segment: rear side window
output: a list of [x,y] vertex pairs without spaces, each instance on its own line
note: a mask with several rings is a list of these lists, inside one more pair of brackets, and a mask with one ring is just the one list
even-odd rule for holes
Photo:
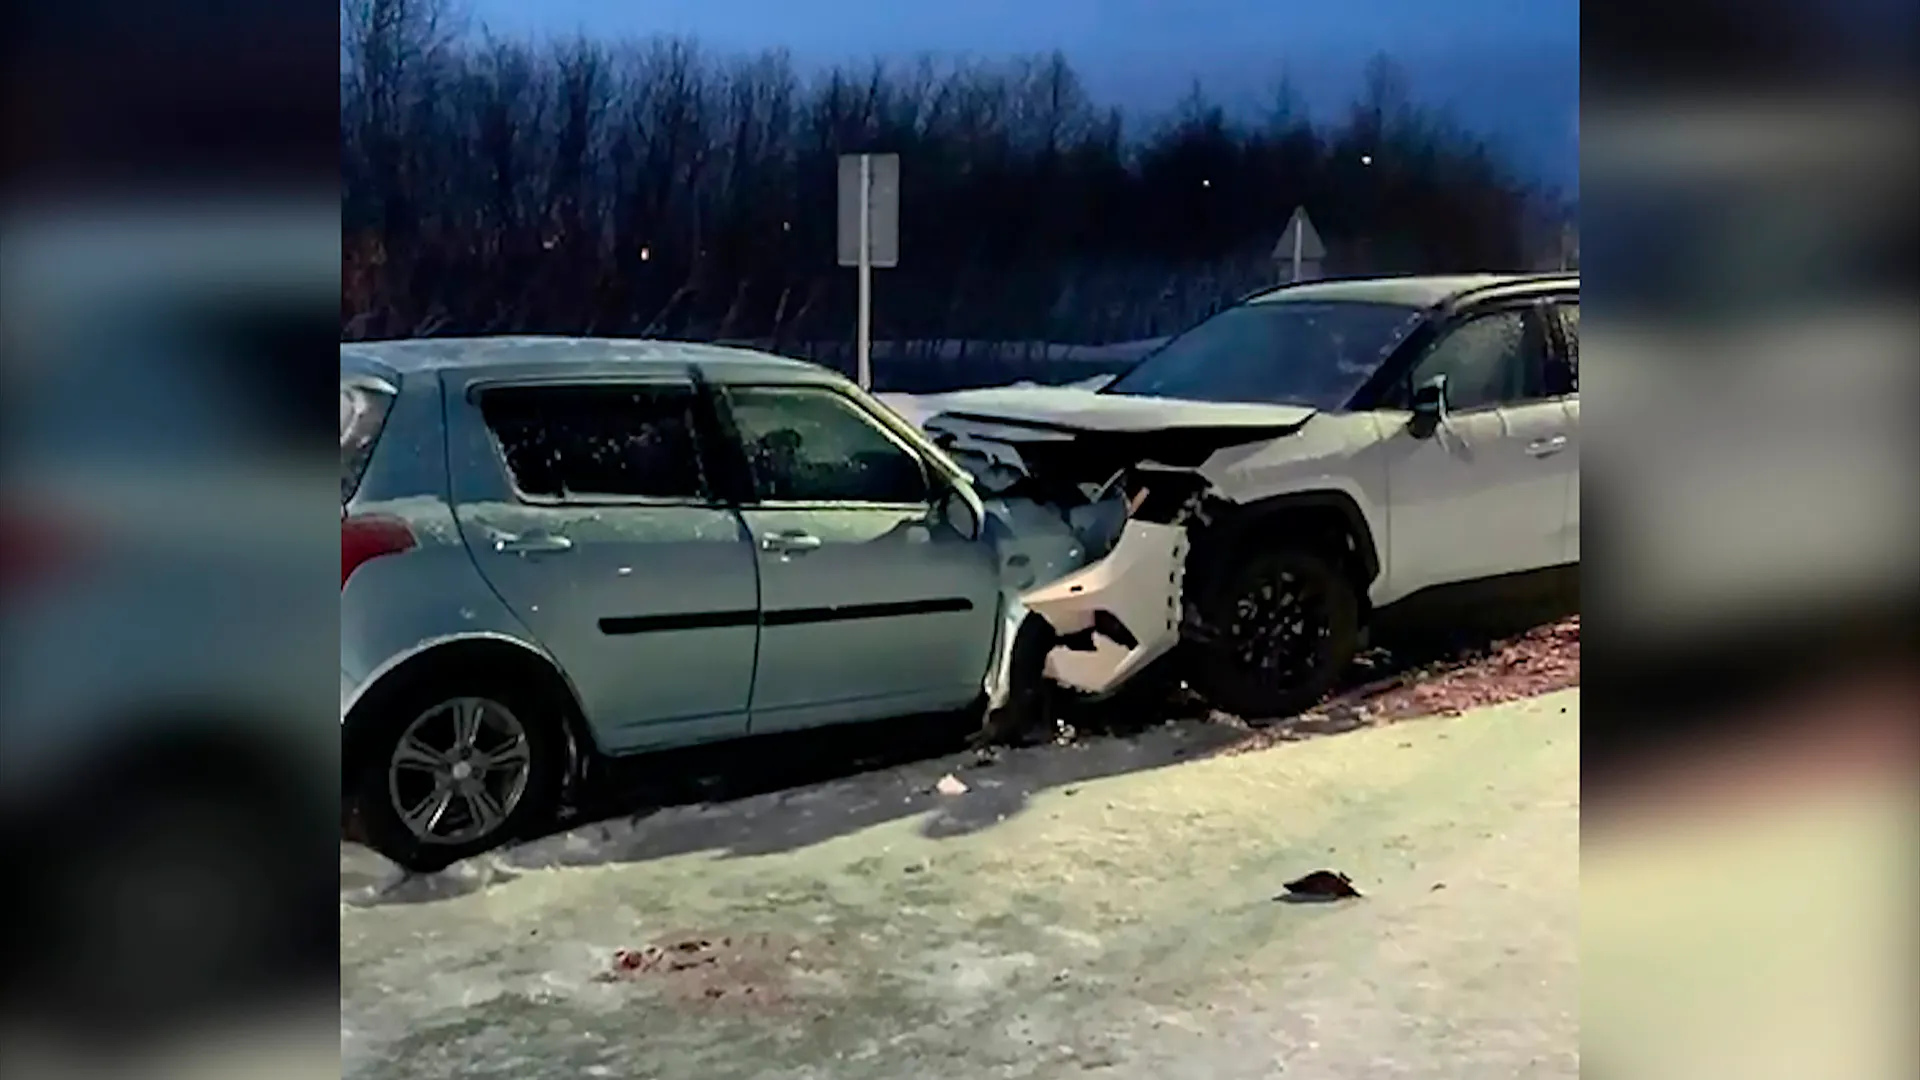
[[618,385],[517,387],[489,390],[480,399],[484,419],[497,439],[515,486],[523,496],[539,499],[641,499],[698,500],[707,498],[709,489],[698,452],[694,423],[695,396],[691,387]]
[[393,401],[393,390],[375,383],[343,380],[340,391],[341,497],[343,507],[350,500],[357,490],[384,426]]

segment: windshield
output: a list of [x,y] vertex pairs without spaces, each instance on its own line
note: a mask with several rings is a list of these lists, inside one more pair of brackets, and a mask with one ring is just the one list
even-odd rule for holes
[[1281,301],[1237,305],[1217,314],[1167,343],[1106,387],[1104,393],[1165,397],[1198,401],[1304,405],[1324,410],[1340,410],[1423,316],[1420,308],[1394,304],[1348,301]]

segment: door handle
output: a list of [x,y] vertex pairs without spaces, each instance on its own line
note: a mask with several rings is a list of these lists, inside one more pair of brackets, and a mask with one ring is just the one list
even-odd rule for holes
[[507,554],[557,553],[571,551],[573,542],[565,536],[542,532],[533,532],[519,535],[497,534],[493,545],[496,552]]
[[766,535],[761,539],[760,545],[763,551],[791,554],[808,552],[819,549],[823,543],[819,537],[802,532],[794,531]]
[[1528,455],[1538,458],[1550,456],[1563,450],[1568,446],[1568,438],[1564,435],[1558,435],[1550,438],[1535,440],[1528,445],[1527,450]]

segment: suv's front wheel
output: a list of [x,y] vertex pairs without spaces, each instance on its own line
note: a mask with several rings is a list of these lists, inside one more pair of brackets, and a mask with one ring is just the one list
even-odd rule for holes
[[419,692],[401,695],[378,719],[379,729],[371,733],[356,789],[359,824],[369,845],[408,870],[431,872],[520,836],[552,819],[563,786],[567,750],[561,724],[539,696],[508,686],[482,685],[464,688],[459,693]]
[[1359,633],[1359,608],[1354,586],[1331,560],[1304,548],[1287,548],[1248,555],[1196,602],[1205,640],[1190,650],[1189,677],[1194,689],[1212,706],[1251,722],[1292,716],[1315,704],[1330,691],[1356,652]]

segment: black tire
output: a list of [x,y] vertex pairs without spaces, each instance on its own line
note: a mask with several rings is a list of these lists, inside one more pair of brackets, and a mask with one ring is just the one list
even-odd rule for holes
[[[1196,604],[1206,640],[1191,645],[1187,664],[1191,686],[1211,706],[1252,723],[1288,718],[1314,705],[1331,690],[1356,653],[1359,634],[1359,607],[1354,585],[1329,558],[1301,547],[1258,552],[1242,559]],[[1299,599],[1298,622],[1304,623],[1301,646],[1287,651],[1284,643],[1294,635],[1281,631],[1271,604],[1291,593]],[[1259,621],[1272,627],[1263,633]]]
[[[564,788],[569,757],[564,712],[571,705],[520,681],[473,671],[459,678],[457,685],[438,681],[403,690],[381,703],[377,712],[365,718],[370,727],[359,744],[365,747],[351,785],[358,828],[367,845],[406,870],[425,874],[524,837],[554,821]],[[389,769],[401,738],[416,719],[449,701],[465,698],[485,699],[505,707],[525,735],[528,762],[524,789],[498,825],[479,835],[453,842],[424,841],[406,824],[389,791]]]

